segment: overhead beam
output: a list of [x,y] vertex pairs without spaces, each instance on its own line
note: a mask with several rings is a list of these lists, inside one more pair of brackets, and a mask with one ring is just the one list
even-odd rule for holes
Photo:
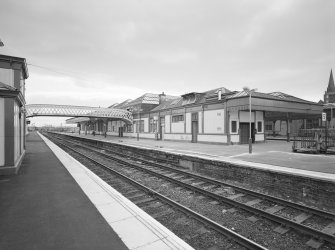
[[60,105],[46,104],[30,104],[25,106],[26,110],[26,117],[43,116],[50,116],[73,117],[78,117],[101,118],[111,118],[125,121],[127,123],[132,123],[133,120],[132,113],[126,110],[110,108],[91,107],[83,106]]

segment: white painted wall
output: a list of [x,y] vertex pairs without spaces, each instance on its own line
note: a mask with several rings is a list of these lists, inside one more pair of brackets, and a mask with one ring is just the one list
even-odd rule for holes
[[184,133],[184,121],[181,121],[177,122],[172,122],[171,125],[171,133]]
[[218,110],[210,110],[204,111],[204,133],[220,134],[224,134],[224,109],[220,109]]
[[239,143],[240,141],[240,137],[237,133],[237,135],[231,135],[231,142],[234,143]]
[[[139,133],[140,140],[142,137],[142,139],[146,138],[147,139],[155,139],[155,134],[153,133]],[[130,137],[135,138],[137,137],[137,133],[123,133],[123,136],[126,137]],[[116,136],[118,136],[118,133],[108,133],[108,134]],[[120,140],[122,140],[121,137]]]
[[255,134],[255,141],[264,141],[265,139],[264,133],[260,133],[258,134],[259,133]]
[[227,136],[225,135],[212,135],[198,134],[198,142],[206,142],[223,143],[227,143]]
[[198,133],[201,134],[202,132],[202,112],[198,112]]
[[191,141],[192,137],[192,135],[190,134],[165,134],[164,137],[165,140],[174,140],[187,141]]
[[144,122],[144,132],[149,132],[149,118],[142,118],[141,120],[145,121]]
[[15,164],[17,160],[20,156],[20,129],[19,124],[20,126],[19,119],[19,107],[15,101],[14,104],[14,162]]
[[170,133],[171,132],[170,129],[171,115],[165,115],[165,133]]
[[5,123],[5,110],[4,103],[5,99],[4,98],[0,98],[0,166],[4,166],[5,160]]
[[13,87],[14,87],[14,70],[10,69],[0,68],[0,82],[4,83]]
[[191,133],[191,113],[186,113],[186,133]]
[[261,111],[256,111],[256,120],[262,120],[263,122],[263,112]]
[[25,122],[24,115],[22,115],[20,120],[21,126],[20,125],[21,129],[21,142],[20,149],[21,155],[24,151],[24,147],[25,135],[24,124]]
[[107,131],[110,132],[112,131],[112,121],[108,121],[107,126]]
[[258,131],[258,122],[262,122],[262,126],[261,130],[262,132],[256,132],[259,133],[264,133],[264,123],[263,112],[259,111],[256,111],[256,122],[255,126],[257,130]]
[[234,120],[239,121],[238,114],[238,113],[236,110],[235,112],[231,112],[229,113],[230,119],[230,120]]
[[[245,123],[245,122],[249,123],[250,121],[250,113],[247,111],[240,111],[240,122]],[[255,112],[251,112],[251,122],[254,122],[255,120]]]

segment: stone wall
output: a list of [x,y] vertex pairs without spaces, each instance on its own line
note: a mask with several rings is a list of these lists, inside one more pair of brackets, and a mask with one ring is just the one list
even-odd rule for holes
[[247,166],[241,166],[230,163],[219,161],[204,159],[199,157],[187,156],[180,154],[169,153],[159,150],[143,148],[139,148],[132,146],[92,140],[87,138],[79,138],[77,139],[89,141],[95,144],[107,146],[112,148],[117,151],[131,155],[135,153],[148,155],[158,160],[168,160],[171,164],[175,164],[182,168],[192,170],[193,172],[200,173],[227,183],[236,185],[256,191],[267,194],[298,203],[304,204],[321,209],[325,209],[329,211],[335,212],[335,182],[321,180],[283,173],[267,170],[259,169]]

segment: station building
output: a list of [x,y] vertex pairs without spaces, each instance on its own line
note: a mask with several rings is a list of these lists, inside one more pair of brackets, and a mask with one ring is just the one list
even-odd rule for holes
[[0,175],[15,174],[19,168],[25,152],[25,129],[26,125],[25,120],[25,81],[28,77],[28,72],[26,60],[22,58],[4,55],[0,55]]
[[234,144],[247,144],[249,140],[250,122],[252,142],[264,142],[267,135],[272,135],[279,123],[284,129],[285,135],[290,141],[290,135],[296,132],[301,128],[306,128],[311,124],[320,124],[323,105],[308,101],[281,92],[265,93],[244,91],[231,91],[223,87],[200,93],[195,92],[188,93],[181,96],[168,96],[164,94],[146,94],[132,101],[128,100],[120,104],[115,104],[110,107],[132,111],[133,117],[133,124],[126,124],[122,121],[104,120],[86,118],[86,120],[70,119],[70,122],[79,122],[81,130],[89,128],[87,132],[105,133],[110,135],[169,140],[211,143]]

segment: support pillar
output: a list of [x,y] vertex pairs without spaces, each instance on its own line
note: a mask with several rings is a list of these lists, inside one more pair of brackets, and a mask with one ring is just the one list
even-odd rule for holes
[[272,130],[273,134],[274,137],[275,135],[275,130],[276,126],[275,128],[276,123],[276,119],[275,121],[274,119],[272,128],[273,132]]
[[231,144],[231,140],[230,127],[230,112],[226,109],[228,108],[225,108],[226,112],[225,119],[225,133],[227,136],[227,144]]
[[287,142],[290,142],[290,121],[291,120],[287,119]]
[[101,122],[103,122],[103,132],[105,138],[107,135],[107,127],[108,123],[107,125],[107,119],[105,119]]
[[307,127],[307,120],[305,119],[303,119],[303,128],[306,129]]

